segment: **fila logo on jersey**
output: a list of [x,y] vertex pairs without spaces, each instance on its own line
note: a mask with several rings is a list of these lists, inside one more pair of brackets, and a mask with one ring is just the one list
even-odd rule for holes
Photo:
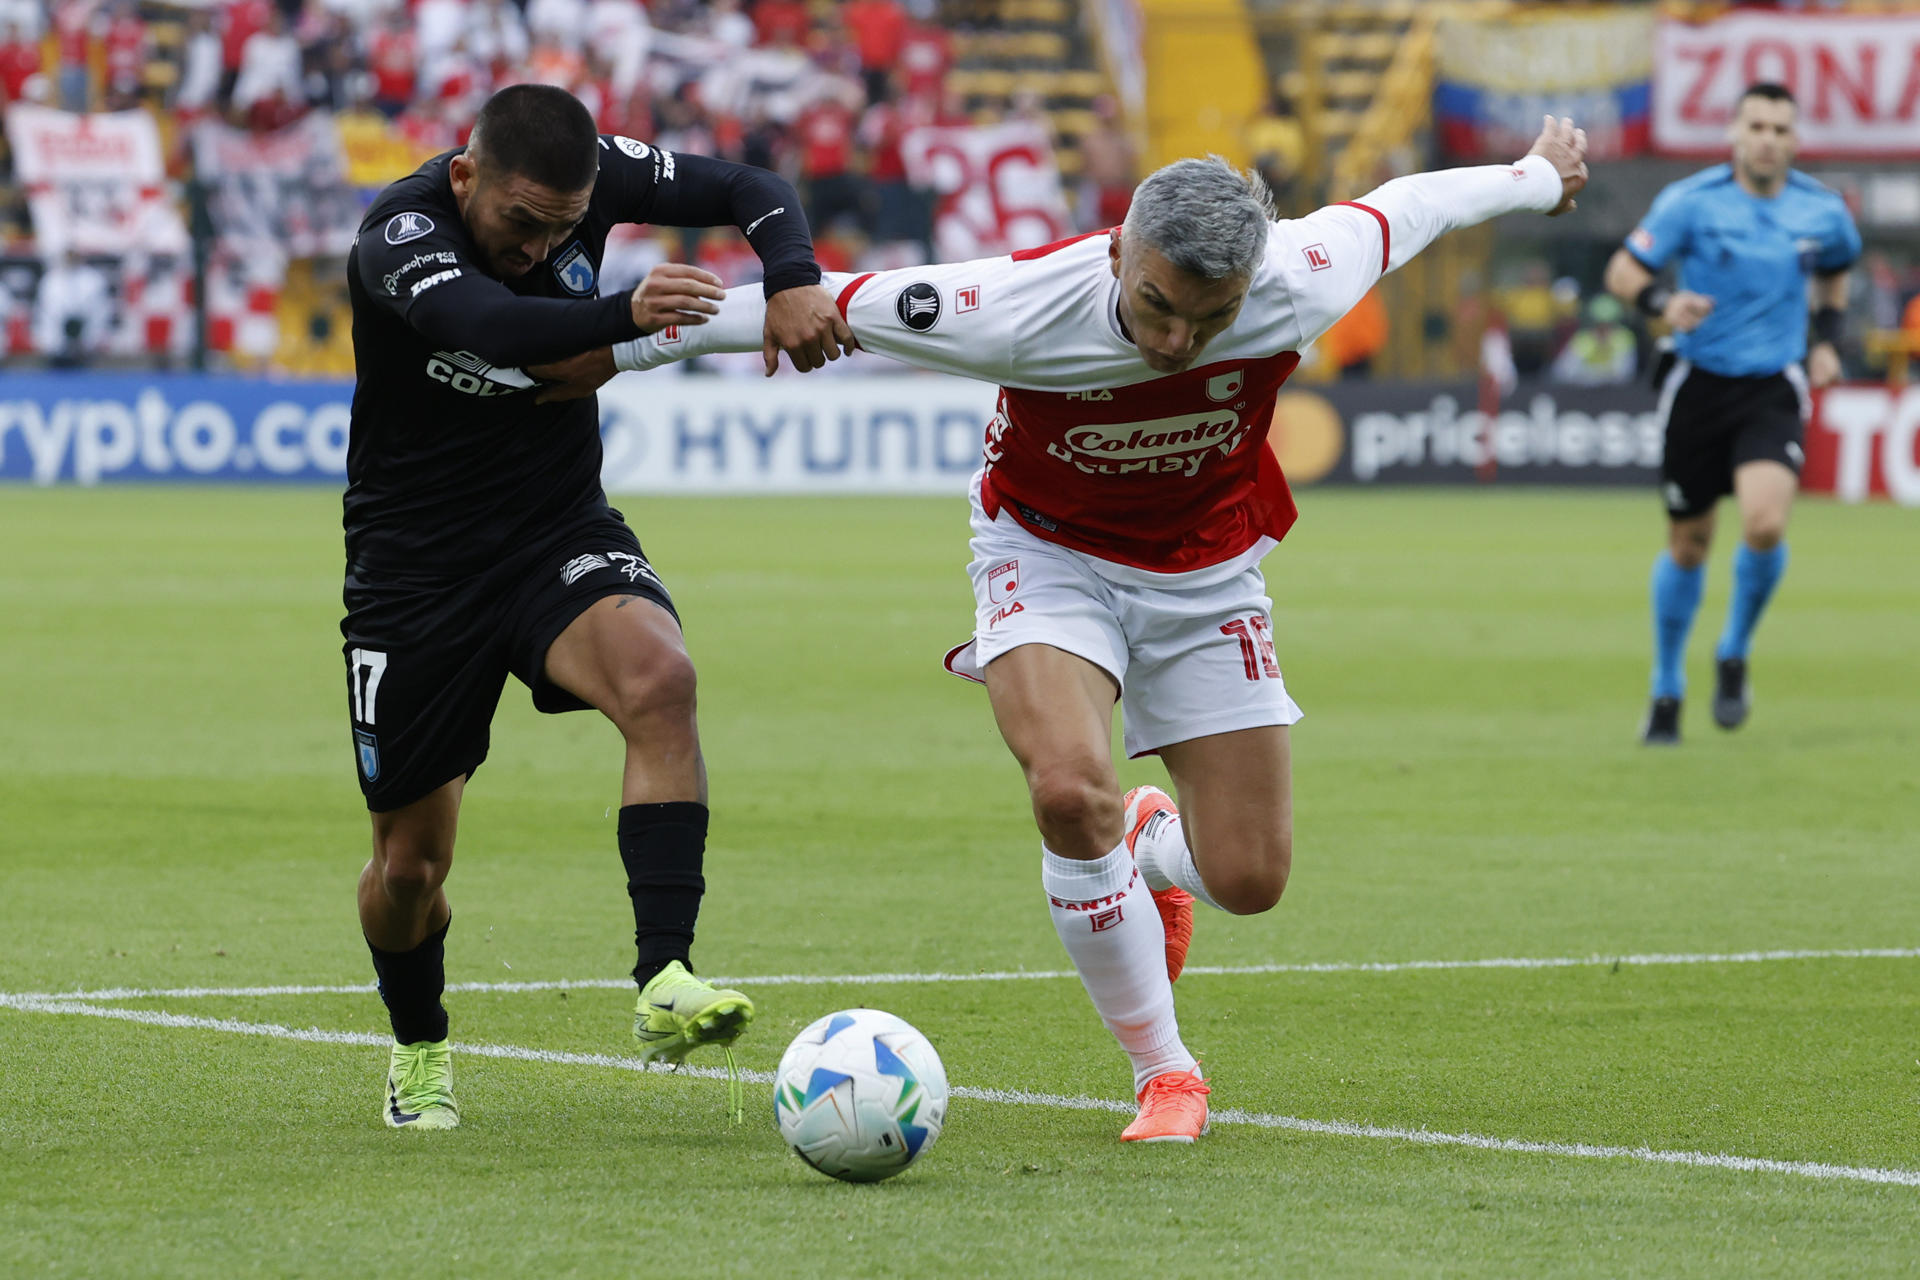
[[1206,392],[1209,398],[1217,402],[1227,401],[1239,393],[1244,384],[1244,370],[1235,370],[1228,373],[1214,376],[1207,381]]
[[584,245],[576,240],[555,262],[553,268],[555,276],[562,287],[574,296],[588,296],[594,291],[595,275],[593,263],[586,254]]
[[1110,402],[1114,398],[1111,390],[1102,389],[1091,391],[1065,393],[1063,397],[1066,400],[1079,400],[1085,402]]
[[980,290],[978,285],[958,289],[956,293],[956,314],[962,314],[978,310],[980,303]]
[[397,246],[425,236],[434,230],[435,224],[428,216],[416,212],[404,212],[395,215],[386,223],[384,238],[388,244]]
[[908,328],[917,332],[927,332],[939,322],[942,307],[939,292],[934,285],[923,281],[912,284],[903,289],[896,299],[896,312],[901,322]]
[[988,573],[988,588],[990,603],[1001,604],[1016,593],[1019,583],[1019,560],[1015,559],[991,568]]
[[1332,265],[1330,257],[1323,244],[1317,243],[1303,248],[1304,255],[1312,271],[1328,270]]

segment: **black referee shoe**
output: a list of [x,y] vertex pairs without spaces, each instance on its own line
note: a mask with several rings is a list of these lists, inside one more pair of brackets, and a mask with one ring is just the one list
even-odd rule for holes
[[1731,731],[1743,724],[1749,714],[1751,699],[1747,678],[1747,662],[1737,658],[1717,661],[1716,689],[1713,704],[1713,717],[1717,726]]
[[1680,742],[1680,723],[1681,700],[1673,697],[1659,697],[1652,701],[1641,735],[1641,744],[1653,746],[1677,746]]

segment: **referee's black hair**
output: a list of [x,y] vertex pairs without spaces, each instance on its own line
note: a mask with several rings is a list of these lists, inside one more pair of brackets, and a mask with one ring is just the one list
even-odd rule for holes
[[1797,108],[1797,102],[1792,92],[1784,85],[1777,82],[1756,82],[1751,84],[1743,91],[1740,101],[1754,97],[1775,101],[1783,101]]
[[598,134],[592,115],[579,100],[562,88],[547,85],[516,84],[494,93],[480,109],[469,143],[469,150],[478,156],[483,167],[500,176],[518,175],[561,192],[576,192],[593,185],[598,169]]

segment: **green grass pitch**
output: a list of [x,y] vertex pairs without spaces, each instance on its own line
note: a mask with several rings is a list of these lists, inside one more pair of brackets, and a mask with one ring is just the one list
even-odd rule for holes
[[[567,1060],[626,1051],[630,995],[612,988],[451,993],[454,1038],[563,1056],[455,1059],[465,1127],[451,1134],[390,1133],[377,1120],[385,1053],[376,1046],[0,1007],[0,1273],[25,1275],[1308,1276],[1806,1276],[1911,1274],[1920,1250],[1920,536],[1920,512],[1808,502],[1795,513],[1792,566],[1756,643],[1754,719],[1732,736],[1709,723],[1710,646],[1725,611],[1728,546],[1717,553],[1689,664],[1695,695],[1678,752],[1637,747],[1647,674],[1646,576],[1662,521],[1649,494],[1304,492],[1300,526],[1267,565],[1282,666],[1308,717],[1296,730],[1297,865],[1285,902],[1263,918],[1200,917],[1190,963],[1209,968],[1601,956],[1572,966],[1190,973],[1178,987],[1184,1029],[1232,1117],[1193,1149],[1121,1147],[1126,1068],[1072,979],[761,985],[743,1065],[769,1071],[791,1034],[824,1011],[863,1003],[893,1010],[931,1035],[956,1086],[1053,1095],[1079,1105],[960,1096],[930,1157],[894,1182],[854,1188],[814,1175],[779,1144],[764,1083],[749,1084],[747,1125],[725,1123],[723,1084]],[[338,502],[329,492],[124,489],[0,494],[0,992],[352,984],[371,979],[352,904],[368,834],[353,776],[338,639]],[[978,690],[940,672],[938,656],[970,626],[963,505],[950,500],[624,501],[683,610],[697,663],[715,816],[697,963],[722,975],[962,974],[1066,967],[1046,917],[1025,793]],[[612,837],[621,750],[598,716],[538,717],[511,683],[467,803],[452,882],[451,981],[618,979],[629,961],[631,923]],[[85,1007],[379,1036],[386,1021],[371,993],[98,999]],[[1614,965],[1607,957],[1876,949],[1909,954]],[[1573,1154],[1572,1144],[1783,1162],[1761,1167]],[[1536,1151],[1407,1140],[1409,1131],[1547,1144]]]

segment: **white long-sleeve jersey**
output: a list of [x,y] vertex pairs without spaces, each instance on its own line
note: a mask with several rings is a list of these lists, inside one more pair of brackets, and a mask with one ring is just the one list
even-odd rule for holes
[[[1274,224],[1241,312],[1199,357],[1206,362],[1179,374],[1160,375],[1146,365],[1120,325],[1108,233],[1095,233],[1003,257],[855,275],[830,274],[824,279],[861,348],[924,368],[998,383],[1002,392],[983,444],[981,502],[990,517],[1008,509],[1035,535],[1137,573],[1178,574],[1254,562],[1289,530],[1297,510],[1267,440],[1277,393],[1304,349],[1342,317],[1386,272],[1402,265],[1444,232],[1516,210],[1550,211],[1562,198],[1562,183],[1549,160],[1531,156],[1515,165],[1465,168],[1399,178],[1354,201]],[[703,325],[674,327],[614,349],[618,367],[638,370],[702,354],[761,349],[765,308],[761,287],[732,289],[717,315]]]

